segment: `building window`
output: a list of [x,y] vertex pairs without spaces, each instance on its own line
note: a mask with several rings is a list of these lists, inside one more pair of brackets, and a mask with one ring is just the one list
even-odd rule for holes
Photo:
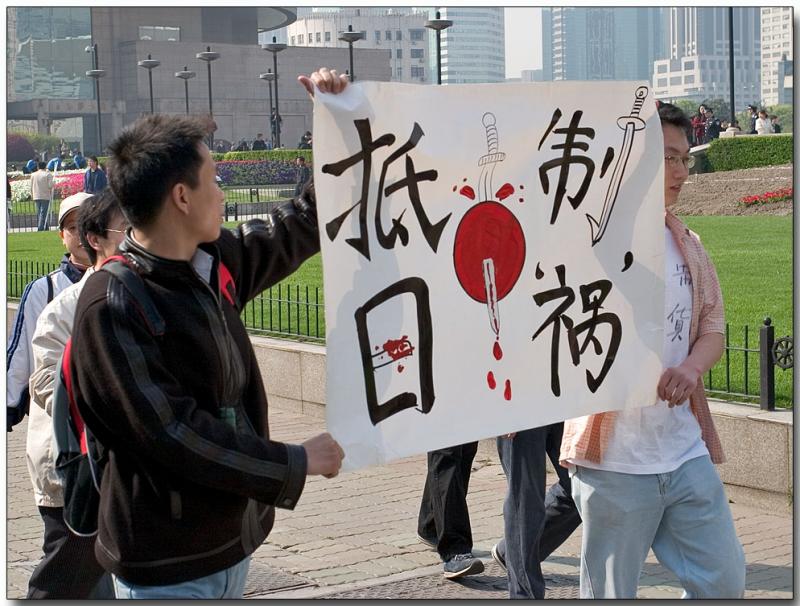
[[683,68],[686,70],[693,70],[694,68],[694,61],[688,61],[684,63]]
[[321,41],[321,34],[320,32],[316,32],[315,37],[315,41],[318,43],[322,42]]
[[420,29],[409,29],[409,36],[411,41],[422,41],[424,38],[424,30]]
[[375,41],[379,43],[381,40],[381,33],[379,30],[375,30]]
[[291,36],[290,43],[291,46],[295,46],[295,36]]
[[403,49],[401,48],[397,48],[396,51],[396,59],[402,59],[403,55]]
[[402,31],[400,30],[396,30],[395,35],[395,40],[400,41],[402,40]]
[[[360,32],[362,36],[362,39],[365,40],[367,39],[367,34],[366,30],[361,30]],[[359,10],[358,8],[357,11]]]
[[325,42],[330,42],[331,40],[331,32],[328,31],[324,33],[324,38]]
[[297,37],[298,45],[300,45],[304,44],[304,36],[303,34],[299,34]]
[[139,26],[139,40],[156,41],[165,41],[180,42],[180,27],[158,26]]
[[684,77],[684,84],[694,84],[695,82],[695,76],[693,75],[688,75]]
[[386,30],[385,33],[385,38],[387,41],[391,41],[392,39],[391,31],[390,30]]
[[657,73],[666,73],[667,71],[667,66],[666,64],[662,64],[657,66]]
[[396,76],[398,79],[402,79],[403,75],[403,71],[402,67],[398,66],[396,69]]
[[670,85],[680,85],[681,83],[681,76],[672,76],[674,77],[670,77]]
[[410,57],[413,59],[420,59],[424,58],[424,49],[420,48],[412,48],[410,51]]
[[415,79],[419,78],[420,80],[424,80],[424,67],[416,66],[411,66],[411,79]]
[[658,79],[657,84],[658,87],[666,87],[667,85],[667,79],[665,78],[660,78],[662,79]]

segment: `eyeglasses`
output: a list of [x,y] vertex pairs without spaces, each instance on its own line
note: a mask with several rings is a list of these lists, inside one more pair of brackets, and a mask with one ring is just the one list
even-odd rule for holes
[[122,230],[107,228],[106,231],[109,232],[121,234],[125,235],[126,234],[126,230]]
[[684,157],[676,156],[665,156],[664,158],[667,165],[668,165],[672,168],[678,168],[681,164],[684,168],[691,169],[695,164],[695,157],[693,156]]

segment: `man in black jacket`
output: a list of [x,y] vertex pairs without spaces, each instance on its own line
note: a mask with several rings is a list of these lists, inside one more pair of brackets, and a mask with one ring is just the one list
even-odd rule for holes
[[266,397],[256,357],[239,313],[263,289],[285,278],[319,248],[313,184],[305,188],[300,196],[275,210],[266,221],[255,219],[232,230],[220,229],[223,195],[217,184],[214,163],[204,141],[208,131],[201,121],[183,116],[148,115],[124,130],[111,145],[111,187],[132,227],[120,248],[129,265],[138,273],[164,324],[158,327],[121,282],[100,270],[88,279],[77,306],[73,335],[71,375],[77,405],[86,423],[109,454],[102,481],[96,547],[97,561],[113,575],[117,597],[152,599],[177,598],[241,598],[251,554],[262,544],[274,523],[274,507],[295,508],[308,475],[336,476],[344,453],[329,434],[320,434],[297,446],[270,440]]

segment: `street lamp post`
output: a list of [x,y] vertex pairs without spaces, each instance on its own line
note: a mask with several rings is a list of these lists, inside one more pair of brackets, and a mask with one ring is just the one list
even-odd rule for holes
[[[275,143],[273,147],[280,148],[281,144],[280,136],[281,132],[281,121],[279,108],[278,79],[279,77],[277,67],[277,53],[283,51],[288,45],[276,42],[276,38],[274,35],[271,43],[262,45],[262,49],[266,50],[272,53],[273,57],[273,67],[275,86]],[[269,119],[272,120],[272,115]]]
[[732,126],[735,121],[735,106],[734,77],[734,43],[733,38],[734,34],[733,17],[733,8],[729,6],[728,13],[728,26],[729,44],[729,70],[730,92],[730,110],[731,116],[730,123]]
[[[207,63],[208,83],[209,113],[210,116],[213,120],[212,90],[211,67],[211,62],[219,58],[221,53],[216,52],[212,52],[210,46],[207,46],[207,50],[196,54],[196,58],[206,62]],[[209,135],[209,149],[213,150],[214,140],[213,130],[210,130]]]
[[105,71],[99,68],[98,48],[97,43],[93,43],[85,48],[85,52],[92,53],[93,69],[85,72],[87,77],[92,78],[95,82],[95,93],[97,105],[97,154],[102,156],[102,134],[101,115],[99,79],[105,75]]
[[[271,122],[273,108],[272,83],[275,79],[275,75],[270,68],[266,73],[262,73],[259,77],[267,82],[269,91],[269,119]],[[275,144],[274,129],[273,130],[270,123],[270,132],[271,144],[273,149],[275,148]]]
[[339,33],[338,39],[348,43],[349,49],[349,62],[350,66],[349,73],[351,82],[355,81],[353,57],[353,44],[357,41],[364,39],[365,35],[361,32],[354,32],[352,26],[353,25],[348,25],[348,30]]
[[138,66],[148,70],[149,89],[150,107],[150,113],[153,114],[154,110],[153,84],[152,77],[152,70],[160,65],[160,61],[152,59],[151,54],[148,54],[148,58],[138,62]]
[[182,71],[175,72],[174,76],[183,80],[184,80],[185,88],[185,109],[187,116],[189,113],[189,103],[188,84],[188,80],[195,77],[196,73],[193,71],[188,71],[187,66],[184,66],[184,70]]
[[441,85],[441,31],[450,27],[454,23],[450,20],[440,19],[440,11],[436,11],[436,19],[426,20],[425,27],[436,31],[437,71],[437,84]]

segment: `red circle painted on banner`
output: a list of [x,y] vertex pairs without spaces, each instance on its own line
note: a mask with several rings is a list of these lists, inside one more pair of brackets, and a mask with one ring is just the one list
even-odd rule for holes
[[483,268],[484,259],[493,258],[495,275],[495,283],[498,301],[502,299],[511,291],[522,271],[525,259],[525,238],[519,222],[512,212],[503,205],[492,201],[485,201],[471,207],[461,220],[455,235],[454,250],[454,264],[457,277],[464,291],[473,299],[482,303],[487,302]]

